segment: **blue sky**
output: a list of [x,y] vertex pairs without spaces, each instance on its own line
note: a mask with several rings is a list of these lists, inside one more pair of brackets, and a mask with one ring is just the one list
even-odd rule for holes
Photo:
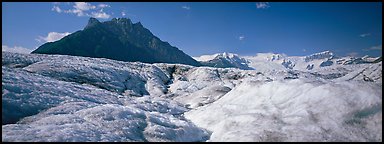
[[341,56],[349,55],[360,56],[368,55],[373,56],[381,56],[382,50],[382,2],[293,2],[271,2],[267,3],[249,2],[223,2],[219,3],[213,2],[163,2],[159,3],[153,2],[118,2],[72,3],[68,2],[54,3],[50,2],[28,3],[22,3],[2,2],[2,48],[29,49],[34,49],[48,41],[53,41],[78,30],[82,30],[91,16],[103,21],[110,20],[115,17],[123,17],[130,18],[134,23],[139,21],[155,35],[161,39],[182,50],[189,55],[195,56],[225,52],[236,53],[240,55],[255,55],[256,53],[267,52],[282,53],[293,56],[306,55],[327,50]]

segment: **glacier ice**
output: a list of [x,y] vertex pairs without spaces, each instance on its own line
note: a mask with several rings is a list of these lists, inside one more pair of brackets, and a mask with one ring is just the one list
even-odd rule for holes
[[298,79],[293,80],[277,81],[266,83],[247,81],[242,83],[220,99],[210,105],[205,106],[198,109],[187,112],[186,117],[190,119],[196,124],[213,132],[209,141],[382,141],[382,110],[381,112],[382,100],[381,85],[370,83],[348,82],[344,81],[335,83],[331,82],[326,83],[317,81],[308,82]]
[[25,54],[2,52],[2,141],[57,141],[61,142],[72,141],[235,141],[382,141],[382,62],[343,65],[339,64],[323,67],[318,67],[324,59],[313,59],[309,62],[315,66],[310,70],[305,69],[308,65],[302,58],[288,57],[295,64],[291,70],[280,65],[287,57],[282,55],[276,58],[272,54],[273,61],[269,60],[269,54],[246,58],[256,70],[242,70],[235,68],[196,67],[182,64],[148,64],[137,62],[124,62],[107,59],[59,55]]

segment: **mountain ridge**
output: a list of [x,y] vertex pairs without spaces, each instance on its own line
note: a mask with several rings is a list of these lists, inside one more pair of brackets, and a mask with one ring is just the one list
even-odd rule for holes
[[197,57],[195,57],[196,60],[200,60],[200,62],[203,66],[207,66],[221,68],[238,68],[247,70],[251,70],[254,68],[252,68],[247,65],[248,61],[245,59],[236,54],[224,52],[225,53],[220,53],[214,54],[210,56],[208,55]]
[[175,63],[186,64],[196,66],[201,65],[197,61],[176,47],[172,46],[167,42],[162,41],[157,37],[155,36],[139,22],[133,24],[131,20],[127,18],[114,18],[110,21],[101,22],[94,18],[90,18],[87,25],[83,29],[69,35],[57,41],[53,42],[45,43],[31,53],[50,54],[59,54],[90,57],[103,58],[125,61],[136,61],[150,63]]
[[284,54],[272,53],[258,53],[254,56],[239,56],[238,54],[223,52],[225,53],[218,53],[210,55],[204,55],[197,57],[193,58],[198,61],[203,64],[201,65],[213,67],[228,68],[251,69],[257,69],[261,66],[267,63],[274,65],[274,67],[280,70],[282,69],[311,70],[315,68],[325,67],[339,65],[359,64],[372,63],[376,63],[381,61],[381,57],[373,58],[368,56],[360,57],[344,57],[336,56],[333,52],[326,50],[328,51],[324,51],[302,56],[288,56]]

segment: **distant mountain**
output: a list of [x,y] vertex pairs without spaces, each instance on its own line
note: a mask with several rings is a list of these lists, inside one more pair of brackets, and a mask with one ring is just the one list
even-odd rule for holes
[[325,51],[323,52],[317,53],[310,55],[304,57],[305,62],[309,62],[315,59],[323,59],[328,58],[332,59],[334,55],[333,54],[333,53],[329,51]]
[[376,63],[381,61],[382,59],[382,57],[374,58],[370,58],[367,56],[363,56],[365,57],[351,57],[348,59],[340,59],[338,62],[345,65],[353,64],[357,64],[372,63]]
[[382,56],[380,56],[380,57],[374,60],[373,63],[377,63],[382,61]]
[[194,59],[198,60],[202,65],[206,66],[224,68],[236,68],[248,70],[252,69],[264,72],[282,71],[291,70],[310,71],[314,72],[322,69],[326,69],[340,67],[344,67],[341,65],[352,65],[361,64],[376,63],[381,62],[382,58],[380,57],[375,58],[367,56],[361,57],[340,57],[335,55],[330,51],[325,51],[303,56],[288,56],[284,54],[268,53],[258,53],[254,56],[240,56],[236,54],[228,53],[222,53],[210,55],[205,55],[198,57],[194,57]]
[[103,58],[125,61],[137,61],[149,63],[177,63],[198,66],[201,64],[180,50],[166,42],[162,41],[151,33],[148,29],[144,28],[140,22],[133,24],[129,18],[113,18],[111,21],[101,22],[94,18],[90,18],[87,25],[84,29],[71,34],[55,42],[47,42],[31,53],[50,54],[56,54],[80,56]]
[[295,68],[295,63],[291,62],[293,61],[287,60],[284,59],[282,63],[281,63],[284,67],[289,69],[293,69],[294,66]]
[[194,58],[199,61],[203,66],[207,66],[221,68],[237,68],[241,69],[250,70],[254,68],[250,68],[247,64],[248,63],[246,59],[240,57],[236,54],[229,53],[223,52],[225,53],[220,53],[212,55],[206,55],[199,57]]

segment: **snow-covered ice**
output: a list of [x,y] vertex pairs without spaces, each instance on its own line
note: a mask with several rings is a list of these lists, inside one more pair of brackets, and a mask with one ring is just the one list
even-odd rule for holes
[[[290,57],[278,54],[259,54],[255,57],[247,57],[248,63],[254,70],[243,70],[236,68],[197,67],[179,64],[124,62],[101,58],[95,58],[59,55],[25,54],[2,52],[2,141],[167,141],[382,141],[382,63],[337,64],[337,59],[332,59],[333,65],[320,67],[321,63],[328,60],[328,55],[320,53],[305,62],[304,57]],[[292,69],[284,67],[281,62],[290,60]],[[307,70],[308,63],[313,63],[313,69]]]
[[[158,97],[148,96],[154,91],[153,95],[157,96],[158,92],[157,88],[161,88],[161,84],[157,86],[147,90],[145,81],[153,79],[154,83],[164,83],[168,78],[161,70],[154,66],[138,63],[126,63],[104,59],[94,59],[82,57],[60,56],[33,55],[31,60],[27,55],[15,55],[3,52],[2,81],[2,141],[9,141],[206,141],[209,137],[209,133],[205,130],[196,126],[182,116],[187,109],[178,103]],[[13,68],[16,63],[23,63],[22,67]],[[131,90],[130,94],[123,93],[123,91]],[[146,97],[136,97],[146,95]]]
[[381,109],[382,105],[382,97],[381,86],[373,83],[345,82],[332,83],[334,82],[325,83],[314,81],[310,83],[299,79],[294,80],[276,81],[265,83],[258,81],[248,81],[244,82],[215,102],[211,104],[186,113],[186,117],[199,126],[206,128],[213,132],[209,141],[382,141],[382,113]]

